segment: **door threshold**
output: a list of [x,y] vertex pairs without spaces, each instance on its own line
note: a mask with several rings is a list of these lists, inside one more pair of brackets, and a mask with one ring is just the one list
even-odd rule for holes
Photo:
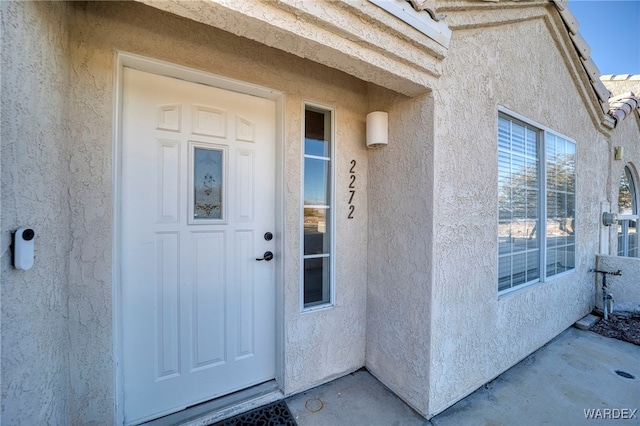
[[144,423],[145,426],[205,426],[234,416],[264,405],[284,399],[284,395],[274,379],[231,394],[187,408],[181,411]]

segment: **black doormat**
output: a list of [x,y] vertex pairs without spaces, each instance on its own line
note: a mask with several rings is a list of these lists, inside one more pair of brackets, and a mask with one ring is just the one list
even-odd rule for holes
[[284,401],[279,401],[270,404],[230,418],[221,421],[208,426],[298,426]]

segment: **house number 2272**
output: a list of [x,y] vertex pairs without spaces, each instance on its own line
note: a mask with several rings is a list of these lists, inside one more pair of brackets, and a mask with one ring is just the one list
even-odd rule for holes
[[355,195],[355,187],[356,177],[355,172],[356,160],[351,160],[350,164],[351,164],[350,172],[349,195],[348,207],[349,211],[347,218],[352,220],[354,217],[355,206],[353,203],[353,199]]

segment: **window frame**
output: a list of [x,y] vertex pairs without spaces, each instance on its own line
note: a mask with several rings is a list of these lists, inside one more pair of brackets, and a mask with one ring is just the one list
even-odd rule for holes
[[[336,107],[309,101],[303,101],[301,112],[301,121],[300,186],[300,271],[300,296],[299,301],[301,314],[329,309],[335,307],[335,275],[336,219],[336,163],[337,159],[336,148],[336,121]],[[304,264],[306,259],[320,257],[316,255],[305,255],[305,235],[304,231],[305,205],[305,158],[319,159],[319,156],[305,153],[306,115],[306,110],[328,113],[330,117],[330,127],[329,132],[330,140],[329,147],[330,151],[328,156],[329,164],[329,175],[327,183],[329,193],[328,200],[328,213],[327,220],[329,224],[326,230],[330,233],[329,250],[329,298],[327,302],[306,306],[304,301],[305,283],[305,275]]]
[[[501,118],[516,122],[526,127],[536,131],[538,143],[536,149],[538,165],[538,180],[537,184],[538,198],[537,227],[536,231],[539,236],[538,245],[538,275],[536,279],[501,290],[499,290],[500,268],[499,269],[500,249],[499,241],[500,235],[498,231],[498,246],[496,250],[496,286],[498,298],[547,282],[575,273],[577,267],[574,263],[574,267],[547,277],[548,244],[547,227],[548,216],[547,199],[549,190],[548,185],[548,167],[549,161],[547,157],[548,135],[553,135],[573,144],[575,153],[573,174],[574,178],[573,200],[574,206],[574,222],[578,201],[577,185],[578,167],[578,146],[575,140],[508,109],[499,106],[495,124],[496,150],[496,161],[499,161],[499,122]],[[577,247],[577,233],[574,227],[573,240],[574,261]],[[500,223],[500,207],[499,200],[497,200],[497,216],[496,220],[498,227]],[[496,177],[500,176],[496,168]],[[497,190],[501,184],[497,181]]]

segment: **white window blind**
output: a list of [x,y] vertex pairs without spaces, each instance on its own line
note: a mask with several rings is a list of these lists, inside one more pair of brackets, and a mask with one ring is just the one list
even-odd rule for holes
[[498,122],[498,292],[503,293],[519,287],[541,281],[543,277],[550,277],[575,268],[575,225],[574,221],[575,201],[575,144],[567,139],[515,118],[500,113]]

